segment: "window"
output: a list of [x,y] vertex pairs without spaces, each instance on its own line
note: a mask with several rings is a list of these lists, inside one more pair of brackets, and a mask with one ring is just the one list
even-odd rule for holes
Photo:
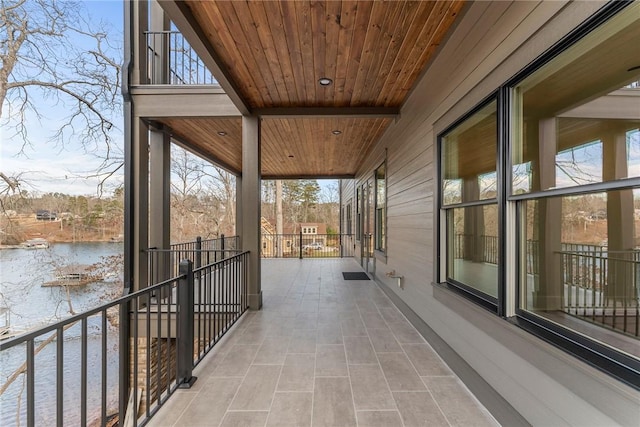
[[363,206],[362,187],[358,187],[356,194],[356,240],[360,242],[363,230],[363,225],[362,216]]
[[345,228],[344,233],[348,235],[352,235],[352,199],[349,199],[349,200],[346,206],[345,213],[346,218],[345,219]]
[[497,304],[498,292],[498,270],[500,263],[498,248],[499,241],[497,191],[497,101],[493,98],[443,134],[440,139],[441,161],[441,203],[446,223],[446,236],[443,236],[446,243],[446,280],[453,285]]
[[[498,97],[481,104],[439,136],[439,196],[442,221],[440,243],[445,259],[439,277],[473,300],[515,319],[519,325],[630,384],[640,385],[640,145],[640,66],[636,40],[640,39],[640,3],[611,2],[587,22],[498,90]],[[502,247],[515,248],[516,269],[499,259]]]
[[[640,362],[638,321],[640,289],[640,179],[640,111],[637,106],[640,90],[634,82],[640,80],[638,47],[630,41],[640,39],[640,5],[636,3],[619,13],[525,77],[513,84],[511,192],[507,202],[517,206],[518,278],[518,316],[536,326],[557,330],[578,342],[582,341],[596,352],[607,354],[611,348]],[[635,98],[635,107],[626,103]]]
[[376,188],[375,199],[375,235],[376,239],[375,244],[375,249],[386,253],[386,163],[384,163],[375,170],[375,184]]

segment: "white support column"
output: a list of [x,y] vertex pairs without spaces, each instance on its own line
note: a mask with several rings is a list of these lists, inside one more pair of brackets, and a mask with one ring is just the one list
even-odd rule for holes
[[134,277],[133,292],[148,286],[148,255],[147,251],[149,247],[149,136],[149,126],[141,119],[134,115],[132,126],[132,136],[133,174],[132,178],[133,190],[132,200],[134,216],[133,221],[133,268]]
[[[534,296],[535,308],[545,310],[556,310],[561,308],[562,300],[563,281],[560,268],[562,264],[558,253],[561,249],[562,221],[562,200],[558,198],[539,199],[537,202],[539,258],[539,270],[536,276],[536,290]],[[538,130],[539,152],[537,161],[538,165],[537,176],[534,177],[536,189],[544,190],[555,187],[556,183],[555,157],[557,153],[557,118],[540,119]]]
[[[158,249],[170,249],[170,135],[160,130],[151,130],[150,135],[150,206],[150,216],[151,220],[149,226],[149,246]],[[169,278],[170,261],[165,253],[158,253],[154,263],[154,268],[152,280],[157,283]]]
[[242,125],[242,220],[242,232],[241,236],[242,242],[242,250],[250,250],[249,263],[249,307],[253,310],[261,309],[262,303],[260,253],[260,220],[261,216],[260,201],[261,172],[260,143],[260,118],[253,116],[243,116]]

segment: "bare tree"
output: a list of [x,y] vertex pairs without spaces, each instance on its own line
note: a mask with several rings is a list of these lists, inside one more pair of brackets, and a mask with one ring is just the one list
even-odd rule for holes
[[171,185],[172,229],[175,233],[173,237],[174,241],[182,241],[193,238],[197,235],[204,237],[216,237],[222,234],[235,234],[235,177],[231,174],[174,145],[172,152],[172,161],[171,166],[172,176]]
[[[88,22],[82,4],[69,1],[45,0],[0,0],[0,55],[2,61],[0,71],[0,124],[8,138],[21,143],[21,152],[31,144],[28,133],[42,121],[54,106],[56,111],[64,111],[65,115],[51,137],[52,142],[63,148],[69,140],[79,141],[88,153],[100,152],[103,162],[101,170],[103,179],[111,175],[122,166],[121,159],[113,142],[111,133],[114,128],[113,113],[121,110],[121,98],[119,94],[120,66],[114,58],[119,57],[119,43],[111,45],[105,23]],[[3,175],[1,182],[5,186],[11,186],[11,176],[8,181]]]

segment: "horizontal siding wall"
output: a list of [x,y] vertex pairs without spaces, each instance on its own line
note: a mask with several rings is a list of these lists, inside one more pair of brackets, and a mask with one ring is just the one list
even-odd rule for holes
[[[638,393],[626,386],[529,334],[495,315],[444,289],[434,286],[436,254],[435,242],[436,194],[435,142],[437,134],[490,94],[554,43],[604,5],[604,2],[501,1],[497,2],[470,2],[462,18],[420,80],[401,112],[400,118],[393,123],[360,168],[355,181],[359,185],[372,176],[374,169],[387,157],[387,258],[376,260],[376,279],[395,293],[517,410],[533,425],[638,425]],[[404,289],[398,289],[394,281],[384,276],[391,269],[404,276]],[[354,188],[345,183],[344,189],[355,195]]]

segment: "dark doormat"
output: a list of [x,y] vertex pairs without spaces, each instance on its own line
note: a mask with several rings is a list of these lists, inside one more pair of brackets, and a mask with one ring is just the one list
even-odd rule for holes
[[370,280],[369,276],[364,272],[342,272],[342,273],[344,280]]

